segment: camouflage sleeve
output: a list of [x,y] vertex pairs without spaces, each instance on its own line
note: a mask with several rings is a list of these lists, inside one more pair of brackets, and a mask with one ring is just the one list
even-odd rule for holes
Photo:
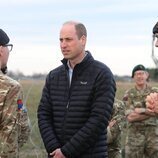
[[110,143],[114,141],[120,133],[123,126],[125,122],[125,116],[124,114],[125,106],[123,102],[117,99],[116,98],[114,104],[113,109],[111,121],[115,121],[114,120],[116,121],[111,128],[111,126],[108,126],[107,131],[107,142]]
[[123,96],[123,101],[125,105],[125,116],[129,115],[130,113],[134,111],[134,106],[131,98],[130,97],[129,93],[131,92],[127,91],[126,90],[124,97]]
[[152,87],[151,93],[155,93],[154,92],[158,93],[158,87]]
[[107,143],[109,144],[113,142],[117,137],[121,131],[121,130],[117,122],[116,125],[115,123],[113,127],[109,127],[108,125],[107,130]]
[[27,140],[29,136],[30,132],[30,128],[29,126],[27,112],[22,103],[22,97],[21,92],[22,92],[20,84],[11,80],[10,82],[6,82],[6,84],[0,91],[0,157],[6,156],[13,157],[14,154],[14,157],[17,152],[18,154],[18,148],[22,146]]
[[29,137],[30,133],[31,129],[30,131],[30,127],[29,120],[27,110],[22,100],[23,98],[22,92],[21,92],[17,101],[18,111],[18,143],[19,147],[21,147],[25,144]]
[[1,90],[0,107],[0,151],[3,156],[3,154],[14,153],[17,148],[16,149],[17,141],[17,128],[16,124],[17,116],[17,100],[20,90],[20,85],[18,84],[14,84],[10,86],[9,86],[8,90],[6,87],[6,91],[4,88],[3,93]]
[[124,102],[123,102],[119,100],[115,99],[114,108],[113,117],[112,115],[112,120],[116,120],[119,125],[123,120],[124,122],[125,117],[125,113],[124,115],[125,111],[125,106]]

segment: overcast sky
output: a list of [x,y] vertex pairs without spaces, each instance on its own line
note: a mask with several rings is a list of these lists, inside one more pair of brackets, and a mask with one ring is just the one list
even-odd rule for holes
[[132,70],[135,65],[140,64],[150,68],[155,67],[151,57],[152,28],[158,20],[158,0],[6,0],[4,1],[0,0],[0,26],[9,36],[14,46],[13,50],[10,54],[8,66],[9,70],[22,72],[27,75],[35,73],[48,73],[48,72],[61,64],[62,54],[59,45],[59,33],[61,26],[65,21],[71,20],[80,21],[86,25],[88,33],[88,37],[86,49],[90,51],[94,57],[94,58],[103,62],[110,67],[113,73],[119,75],[130,75]]

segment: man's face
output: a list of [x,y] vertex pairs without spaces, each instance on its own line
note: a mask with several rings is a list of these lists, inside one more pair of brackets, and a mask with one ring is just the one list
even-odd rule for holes
[[133,77],[136,84],[136,85],[141,86],[145,85],[147,80],[149,76],[148,72],[140,70],[139,70],[134,73],[134,77]]
[[63,55],[65,59],[72,60],[76,60],[74,59],[80,58],[81,54],[83,53],[86,41],[86,40],[85,36],[83,36],[79,39],[76,33],[76,31],[75,26],[70,24],[67,24],[63,26],[60,32],[60,47]]

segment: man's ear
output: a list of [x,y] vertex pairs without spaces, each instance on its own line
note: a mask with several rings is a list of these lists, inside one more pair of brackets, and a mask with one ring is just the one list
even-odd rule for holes
[[87,36],[83,35],[80,40],[81,40],[83,45],[87,44],[86,43],[86,37]]
[[146,70],[146,77],[147,75],[146,80],[149,81],[150,75]]
[[0,46],[0,56],[2,56],[2,48],[4,47]]

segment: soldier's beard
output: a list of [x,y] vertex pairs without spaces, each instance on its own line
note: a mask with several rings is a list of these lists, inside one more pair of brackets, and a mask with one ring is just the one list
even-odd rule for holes
[[2,68],[1,69],[2,73],[5,74],[7,73],[7,66],[6,66]]

